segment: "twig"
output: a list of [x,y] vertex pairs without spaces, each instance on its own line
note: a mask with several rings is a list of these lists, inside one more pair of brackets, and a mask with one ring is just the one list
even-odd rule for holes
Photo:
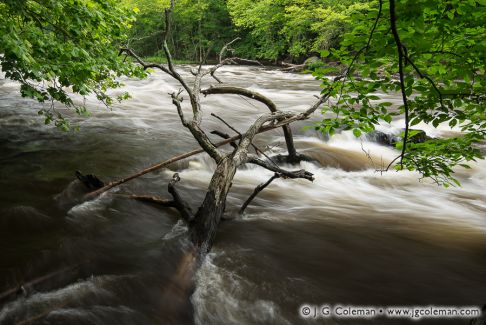
[[218,119],[219,120],[229,128],[241,137],[242,136],[241,132],[240,132],[228,123],[225,120],[214,113],[211,113],[211,117],[212,116]]
[[[213,113],[211,113],[211,115],[219,120],[232,130],[237,134],[240,136],[240,142],[241,140],[243,135],[236,129],[227,122],[224,119]],[[251,145],[257,154],[261,154],[274,164],[277,165],[269,156],[265,154],[263,150],[259,149],[252,141]],[[229,135],[219,131],[212,131],[211,133],[219,136],[223,138],[228,139]],[[233,142],[229,144],[236,149],[237,145]]]
[[230,46],[237,41],[241,39],[239,36],[223,46],[219,54],[219,62],[220,64],[223,60],[224,55],[228,48]]
[[275,173],[271,178],[264,183],[258,185],[250,196],[244,203],[240,209],[238,214],[242,215],[247,207],[257,195],[273,182],[273,180],[274,180],[281,177],[280,173]]
[[[224,139],[229,139],[230,137],[229,135],[223,132],[216,130],[214,130],[210,132],[210,133],[218,136]],[[230,145],[231,146],[235,149],[237,149],[238,145],[234,142],[231,142]]]
[[404,105],[405,117],[405,129],[403,141],[402,149],[400,157],[400,165],[403,170],[403,160],[406,150],[408,138],[409,128],[409,110],[408,99],[406,93],[404,77],[404,62],[405,55],[403,51],[403,46],[401,42],[396,23],[397,19],[396,14],[395,0],[389,0],[390,6],[390,19],[391,27],[394,39],[397,47],[399,74],[401,92]]

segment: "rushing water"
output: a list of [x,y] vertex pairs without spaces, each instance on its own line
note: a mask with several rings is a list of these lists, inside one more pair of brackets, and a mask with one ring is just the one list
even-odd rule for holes
[[[186,229],[175,212],[149,204],[126,199],[122,194],[151,194],[168,197],[166,186],[173,173],[178,170],[182,180],[178,185],[182,194],[195,209],[201,201],[215,166],[205,155],[195,156],[168,169],[144,176],[94,200],[73,206],[71,198],[79,195],[79,186],[73,182],[75,169],[108,180],[127,175],[198,146],[181,124],[167,94],[178,89],[178,85],[163,74],[155,73],[146,80],[125,82],[134,99],[108,110],[92,100],[87,101],[93,114],[90,118],[73,118],[81,127],[80,132],[64,133],[44,124],[36,112],[43,105],[18,96],[18,85],[6,80],[0,80],[0,324],[298,324],[307,322],[298,317],[300,304],[411,305],[483,305],[486,301],[486,163],[480,160],[469,170],[457,170],[462,187],[441,188],[411,172],[377,174],[374,170],[398,155],[393,149],[344,132],[329,140],[304,126],[313,122],[300,122],[293,125],[297,148],[319,162],[302,162],[300,166],[315,174],[315,181],[278,179],[258,196],[242,217],[236,217],[238,209],[256,185],[267,180],[273,174],[258,167],[249,166],[238,171],[228,200],[227,215],[231,220],[222,222],[212,251],[196,274],[194,289],[177,286],[178,262],[184,250]],[[319,84],[309,76],[288,74],[264,68],[228,67],[218,73],[225,82],[254,89],[273,99],[281,109],[298,111],[307,108],[319,91]],[[212,111],[243,131],[266,107],[237,96],[214,96],[204,98],[204,129],[230,132],[209,115]],[[258,135],[257,144],[273,153],[284,152],[281,130]],[[320,320],[325,324],[400,324],[409,322],[379,318],[372,321]],[[455,130],[425,128],[432,136],[450,136]],[[398,133],[402,120],[380,128],[389,133]],[[442,321],[433,324],[467,324],[468,320]],[[1,294],[22,284],[27,284],[15,294]]]

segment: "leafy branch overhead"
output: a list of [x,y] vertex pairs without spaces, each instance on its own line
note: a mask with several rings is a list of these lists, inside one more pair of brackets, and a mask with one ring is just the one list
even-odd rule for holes
[[[139,67],[123,61],[118,55],[119,46],[127,37],[127,31],[133,20],[132,13],[120,8],[115,0],[62,1],[48,0],[31,1],[0,0],[0,9],[2,16],[0,23],[0,53],[1,68],[7,78],[20,82],[22,95],[43,102],[51,103],[50,107],[39,112],[45,116],[46,124],[53,120],[57,126],[65,130],[69,129],[69,122],[55,110],[54,102],[57,101],[75,109],[78,114],[87,114],[86,108],[73,100],[71,92],[83,96],[93,94],[108,106],[114,101],[107,93],[107,89],[120,87],[121,83],[117,78],[123,75],[134,77],[142,77],[146,74]],[[122,94],[118,99],[128,98],[128,94]]]
[[[345,66],[346,77],[336,83],[325,76],[336,69],[317,68],[313,74],[321,80],[323,89],[332,89],[335,99],[322,110],[328,117],[316,127],[323,132],[332,134],[341,129],[351,129],[358,138],[362,132],[372,132],[379,123],[389,123],[405,116],[402,135],[403,141],[395,144],[401,152],[396,169],[418,170],[424,177],[431,177],[438,183],[446,185],[459,182],[452,177],[454,165],[466,166],[466,161],[473,161],[483,156],[477,146],[486,136],[485,102],[486,96],[486,41],[485,37],[486,4],[483,0],[469,1],[407,1],[373,1],[374,5],[366,15],[357,15],[351,18],[355,21],[353,32],[346,34],[340,48],[323,52],[323,56],[337,60]],[[445,139],[430,139],[420,144],[412,143],[410,129],[421,123],[429,124],[434,127],[447,126],[459,132],[455,136]],[[397,107],[387,100],[386,94],[395,92],[402,93],[402,104]]]
[[[156,62],[147,67],[149,55],[159,55],[166,61],[183,58],[203,63],[209,58],[220,63],[207,73],[220,83],[215,71],[225,62],[249,63],[254,58],[273,60],[281,59],[303,62],[305,58],[318,52],[331,67],[326,68],[318,62],[310,65],[330,99],[323,110],[326,118],[315,128],[330,135],[342,129],[352,130],[355,136],[374,131],[377,125],[392,122],[404,129],[396,146],[400,153],[387,169],[395,163],[395,168],[419,171],[425,177],[431,177],[438,183],[446,185],[458,183],[453,177],[454,166],[462,166],[483,156],[477,146],[485,138],[486,58],[486,0],[372,0],[321,1],[305,0],[202,0],[198,1],[180,0],[175,8],[170,0],[93,0],[71,1],[45,0],[0,0],[0,58],[2,71],[7,78],[20,82],[22,95],[49,103],[40,112],[48,123],[53,121],[61,129],[68,130],[69,122],[56,109],[56,101],[74,109],[79,114],[88,114],[79,96],[93,95],[108,106],[116,99],[122,100],[130,97],[126,93],[112,99],[107,89],[121,87],[120,76],[144,77],[148,67],[159,68],[177,78],[175,70]],[[447,139],[427,139],[422,143],[414,143],[414,133],[424,124],[440,128],[449,127],[453,131]],[[223,92],[245,96],[246,92],[219,85],[201,92],[204,96]],[[292,161],[297,161],[289,127],[284,126],[286,141]],[[401,95],[401,104],[388,102],[388,93]],[[165,9],[173,7],[171,22],[163,19]],[[118,55],[120,48],[134,60]],[[226,51],[230,54],[224,60],[217,54]],[[183,87],[188,94],[189,85],[182,82]],[[232,49],[224,49],[225,44],[232,44]],[[193,104],[198,94],[189,98]],[[330,75],[340,76],[330,80]],[[237,44],[229,41],[239,39]]]

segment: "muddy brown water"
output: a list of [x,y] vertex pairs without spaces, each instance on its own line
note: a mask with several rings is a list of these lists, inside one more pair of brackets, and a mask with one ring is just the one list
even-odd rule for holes
[[[167,93],[178,89],[177,84],[162,74],[156,73],[146,80],[125,82],[134,99],[108,110],[89,98],[90,118],[72,118],[81,128],[79,132],[64,133],[44,124],[36,112],[43,105],[18,96],[18,84],[0,78],[0,293],[30,282],[16,293],[5,296],[0,302],[0,324],[149,324],[408,324],[412,321],[394,319],[351,320],[335,319],[310,321],[299,318],[299,306],[305,303],[314,305],[335,304],[394,306],[435,305],[482,305],[486,303],[486,163],[482,161],[472,165],[472,169],[457,171],[462,187],[446,189],[439,187],[411,172],[377,174],[375,169],[393,159],[397,153],[392,149],[344,132],[329,140],[304,126],[313,124],[308,121],[293,125],[297,147],[319,162],[304,162],[298,167],[314,172],[316,179],[313,183],[303,180],[277,180],[251,204],[242,218],[235,213],[255,186],[269,178],[272,174],[258,167],[249,166],[238,171],[228,200],[227,217],[232,219],[221,224],[214,248],[196,274],[190,289],[176,284],[181,258],[186,250],[185,226],[178,220],[176,212],[140,202],[130,201],[114,194],[151,194],[167,196],[166,184],[176,170],[181,176],[180,191],[195,209],[202,200],[204,192],[215,166],[206,156],[200,155],[131,182],[96,200],[72,206],[70,199],[79,195],[73,176],[75,170],[92,173],[106,180],[128,175],[154,163],[195,148],[197,144],[181,126]],[[273,99],[283,110],[304,110],[319,92],[319,84],[309,76],[282,73],[271,69],[244,67],[229,67],[221,70],[220,76],[225,82],[252,88]],[[237,96],[211,96],[204,99],[205,129],[222,129],[209,113],[214,112],[243,131],[265,107]],[[278,129],[258,137],[258,144],[270,153],[282,153],[284,141]],[[444,127],[436,130],[420,125],[432,136],[446,136],[452,131]],[[468,324],[468,319],[418,322],[422,324]],[[379,128],[385,132],[398,133],[402,120]]]

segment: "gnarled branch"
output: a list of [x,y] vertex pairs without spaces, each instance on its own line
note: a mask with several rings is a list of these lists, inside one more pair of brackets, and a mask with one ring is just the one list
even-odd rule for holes
[[144,202],[148,202],[156,204],[165,207],[172,207],[178,210],[179,213],[183,220],[189,223],[193,220],[194,216],[190,207],[182,198],[175,187],[175,184],[180,181],[179,173],[175,173],[172,178],[168,184],[168,191],[172,196],[173,200],[150,195],[131,195],[117,194],[115,195]]
[[205,95],[218,94],[234,94],[244,96],[255,100],[260,102],[264,104],[268,107],[271,112],[276,112],[277,108],[273,101],[261,94],[250,90],[245,88],[230,86],[223,86],[220,85],[216,86],[212,86],[209,88],[201,90],[201,93]]
[[[227,86],[211,86],[211,87],[200,91],[203,95],[220,94],[234,94],[244,96],[253,99],[262,103],[268,107],[271,112],[276,112],[278,111],[277,107],[273,101],[267,97],[257,92],[251,91],[251,90],[239,87]],[[295,148],[293,138],[292,131],[289,125],[284,125],[282,128],[283,130],[288,152],[288,161],[294,163],[299,161],[299,157]]]
[[[203,148],[199,148],[173,157],[169,159],[146,168],[134,174],[111,182],[103,187],[95,191],[86,194],[84,199],[88,200],[93,199],[105,192],[120,185],[144,175],[168,166],[183,159],[205,152]],[[303,113],[294,115],[294,116],[287,118],[275,124],[264,126],[259,129],[257,133],[262,133],[282,127],[284,125],[300,120],[304,120],[308,118],[327,97],[323,96],[307,111]],[[230,143],[241,138],[238,134],[215,144],[216,148]]]
[[266,161],[254,156],[251,156],[248,161],[248,163],[252,163],[279,174],[281,175],[281,177],[293,179],[300,178],[306,179],[310,181],[314,180],[313,174],[309,172],[302,169],[294,171],[290,171],[283,169],[278,166],[271,164]]
[[174,206],[179,212],[183,219],[188,223],[192,221],[194,217],[194,216],[191,209],[188,204],[184,201],[178,192],[175,187],[175,184],[180,181],[180,177],[179,177],[178,173],[175,173],[172,178],[168,185],[168,190],[171,195],[172,195],[174,202]]

